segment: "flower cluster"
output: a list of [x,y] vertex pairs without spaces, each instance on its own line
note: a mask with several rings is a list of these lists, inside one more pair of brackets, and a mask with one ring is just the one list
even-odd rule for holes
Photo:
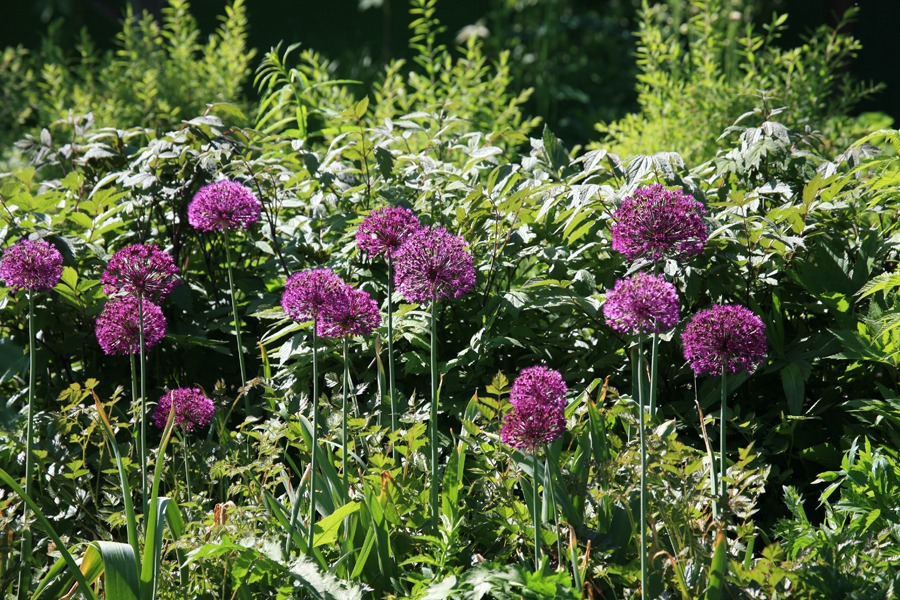
[[318,320],[326,308],[335,302],[346,283],[330,269],[315,269],[292,274],[286,282],[281,302],[283,308],[288,317],[296,321]]
[[136,244],[121,249],[114,253],[101,277],[104,292],[110,296],[126,294],[135,294],[158,302],[169,294],[177,283],[175,276],[179,273],[171,256],[152,244]]
[[406,238],[422,227],[418,219],[411,210],[401,207],[385,207],[372,211],[359,226],[356,236],[356,242],[359,249],[371,255],[383,255],[388,258],[395,258]]
[[534,453],[539,446],[551,443],[562,435],[566,428],[565,411],[566,402],[565,395],[567,390],[560,373],[542,366],[537,366],[523,370],[512,386],[510,401],[514,409],[506,415],[501,431],[501,440],[512,447]]
[[63,259],[58,250],[51,244],[44,240],[33,240],[23,239],[6,249],[0,261],[0,277],[13,292],[22,289],[33,291],[53,288],[60,280],[63,269],[62,265]]
[[442,299],[458,298],[471,290],[475,282],[475,273],[472,257],[467,250],[468,245],[462,237],[448,233],[443,227],[423,227],[411,233],[395,255],[396,261],[395,284],[408,302],[427,303],[436,302]]
[[676,288],[661,276],[639,272],[630,277],[618,280],[613,288],[608,294],[603,310],[607,324],[613,329],[622,333],[640,334],[663,333],[678,324],[680,308]]
[[707,229],[702,216],[706,212],[703,204],[679,190],[668,190],[658,184],[639,189],[631,196],[625,199],[613,215],[614,223],[611,227],[612,247],[623,254],[630,260],[641,258],[657,261],[666,258],[681,258],[699,254],[707,238]]
[[750,310],[740,305],[715,305],[710,308],[697,313],[685,328],[682,338],[685,359],[689,362],[692,369],[698,374],[719,374],[724,367],[727,374],[734,374],[742,371],[751,372],[755,370],[765,357],[767,347],[765,335],[765,326],[761,319]]
[[261,212],[261,204],[249,188],[236,181],[225,180],[204,185],[195,195],[188,207],[188,220],[191,226],[201,231],[222,231],[242,228],[246,229],[259,220]]
[[341,337],[351,335],[368,335],[382,322],[378,305],[368,293],[345,284],[334,297],[332,301],[324,306],[322,317],[318,323],[317,334],[326,337]]
[[145,348],[149,348],[157,344],[165,335],[167,322],[160,307],[150,301],[127,295],[115,298],[109,301],[96,321],[96,337],[106,355],[126,355],[140,353],[140,316],[142,311]]
[[187,432],[191,432],[197,429],[202,429],[211,423],[215,410],[213,402],[203,394],[199,388],[178,388],[166,392],[160,399],[152,416],[154,424],[160,429],[164,429],[173,405],[175,413],[174,421],[176,426]]

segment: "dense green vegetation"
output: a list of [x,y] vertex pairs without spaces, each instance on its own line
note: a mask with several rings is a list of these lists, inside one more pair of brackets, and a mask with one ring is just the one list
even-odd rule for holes
[[[561,71],[529,90],[516,51],[491,56],[477,36],[454,48],[443,43],[433,0],[414,0],[409,40],[414,60],[391,62],[365,85],[335,77],[327,56],[278,44],[258,58],[246,50],[247,21],[242,1],[229,5],[217,34],[203,41],[184,1],[171,0],[161,24],[146,16],[128,20],[111,53],[98,52],[84,39],[75,62],[50,47],[39,57],[11,48],[3,54],[1,117],[9,126],[0,178],[0,237],[4,248],[28,236],[49,239],[65,258],[62,280],[52,291],[34,295],[36,342],[30,343],[28,294],[0,287],[0,500],[0,591],[20,597],[62,597],[75,581],[65,550],[97,579],[95,596],[155,598],[574,598],[583,597],[886,598],[900,587],[900,529],[896,504],[900,475],[898,204],[900,134],[875,117],[853,117],[855,103],[872,91],[844,75],[859,45],[841,31],[816,30],[800,49],[775,46],[784,18],[758,25],[750,2],[643,3],[637,27],[639,113],[578,113],[604,119],[588,149],[570,149],[526,107],[533,93],[544,107],[560,106]],[[387,266],[359,252],[354,237],[364,217],[381,206],[401,206],[467,240],[477,276],[473,292],[438,306],[437,330],[430,331],[429,308],[394,297],[393,348],[402,419],[393,433],[387,407],[387,326],[350,340],[348,361],[355,404],[348,449],[341,444],[342,348],[338,340],[318,339],[319,445],[311,444],[312,324],[291,321],[279,303],[290,273],[328,267],[387,306]],[[602,313],[607,290],[636,267],[611,248],[612,213],[637,188],[656,183],[688,193],[705,205],[709,240],[691,263],[657,265],[678,290],[683,319],[658,345],[658,412],[649,423],[649,585],[640,591],[639,509],[640,477],[635,339],[612,331]],[[150,429],[150,478],[169,502],[144,499],[138,441],[141,417],[128,358],[102,354],[94,324],[107,301],[99,279],[114,251],[134,243],[154,243],[173,256],[181,283],[163,305],[169,332],[147,355],[147,401],[154,405],[167,388],[200,386],[217,406],[213,425],[197,432]],[[691,314],[718,302],[743,303],[765,322],[769,354],[759,370],[728,379],[728,518],[713,513],[708,444],[717,437],[720,378],[694,376],[683,357],[680,335]],[[512,382],[521,369],[539,363],[560,371],[568,386],[567,432],[542,453],[540,467],[499,440]],[[188,205],[201,186],[221,178],[242,181],[263,203],[260,223],[226,238],[188,226]],[[22,557],[29,352],[36,357],[31,531],[35,551]],[[439,479],[429,476],[431,333],[436,334],[440,378]],[[248,380],[242,387],[228,282],[233,272]],[[534,569],[533,480],[540,491],[542,564]],[[313,549],[306,536],[311,477],[320,493]],[[509,2],[518,28],[541,20]],[[432,485],[440,489],[437,524],[428,510]],[[29,564],[34,580],[19,583]]]

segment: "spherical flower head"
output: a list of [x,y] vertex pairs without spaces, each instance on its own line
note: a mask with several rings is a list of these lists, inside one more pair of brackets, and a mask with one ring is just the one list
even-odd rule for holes
[[96,337],[106,355],[132,355],[140,352],[140,316],[142,311],[143,319],[145,349],[157,344],[166,334],[166,320],[160,307],[146,299],[142,300],[133,296],[119,296],[109,301],[96,321]]
[[388,258],[395,258],[405,240],[414,232],[422,227],[418,219],[411,210],[401,207],[384,207],[372,211],[359,226],[356,236],[357,247],[361,250],[372,255],[383,255]]
[[318,335],[325,337],[341,337],[351,335],[366,335],[372,332],[381,322],[381,317],[378,305],[367,292],[345,285],[339,292],[333,295],[323,307],[321,317],[318,321],[317,330]]
[[667,257],[677,259],[686,258],[700,253],[707,238],[707,229],[702,216],[706,212],[703,204],[679,190],[669,190],[658,184],[636,190],[633,195],[625,199],[613,215],[614,223],[611,227],[612,248],[622,253],[631,261],[642,257],[656,262]]
[[0,261],[0,277],[13,292],[22,289],[33,291],[51,289],[59,282],[63,269],[63,259],[56,247],[44,240],[34,240],[22,239],[5,250]]
[[395,285],[407,301],[424,304],[452,298],[458,298],[470,291],[475,284],[475,274],[472,257],[467,250],[468,245],[462,237],[448,233],[443,227],[420,228],[413,232],[402,245],[396,256]]
[[522,406],[530,405],[535,403],[556,406],[563,410],[567,404],[566,399],[567,387],[558,371],[539,365],[523,369],[513,383],[510,395],[510,402],[516,410]]
[[566,422],[563,408],[554,403],[544,403],[536,401],[530,401],[515,407],[506,415],[501,431],[501,440],[511,447],[527,451],[533,454],[540,446],[551,443],[562,435],[566,427]]
[[286,282],[281,304],[286,314],[292,319],[299,322],[311,320],[318,321],[325,307],[334,304],[346,285],[342,279],[329,269],[315,269],[292,274]]
[[136,244],[121,249],[114,253],[101,277],[104,292],[110,296],[127,294],[138,295],[158,302],[169,294],[178,282],[175,277],[179,271],[170,255],[152,244]]
[[160,430],[165,428],[171,408],[174,403],[175,411],[175,425],[188,433],[206,427],[211,423],[215,410],[213,402],[203,394],[199,388],[177,388],[166,392],[160,399],[153,413],[153,422]]
[[755,370],[765,357],[767,347],[764,322],[750,310],[740,305],[715,305],[710,308],[697,313],[686,326],[682,339],[685,358],[697,374],[720,374],[724,366],[727,374],[734,374],[742,371],[751,372]]
[[640,272],[628,278],[618,280],[613,288],[607,295],[603,310],[607,324],[615,330],[623,333],[640,334],[662,333],[669,330],[676,325],[679,319],[680,308],[676,288],[660,276]]
[[188,207],[188,220],[191,226],[201,231],[222,231],[236,229],[246,229],[259,220],[262,208],[260,202],[249,188],[236,181],[225,180],[204,185],[195,195]]

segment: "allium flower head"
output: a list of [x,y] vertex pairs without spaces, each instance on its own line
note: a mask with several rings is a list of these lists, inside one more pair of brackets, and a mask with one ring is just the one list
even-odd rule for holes
[[[109,301],[96,321],[96,337],[106,355],[115,355],[136,354],[140,352],[140,300],[133,296],[120,296]],[[157,344],[166,334],[166,320],[160,307],[146,299],[142,303],[145,348],[149,348]]]
[[121,249],[114,253],[101,277],[104,292],[110,296],[126,294],[139,295],[157,302],[167,296],[178,282],[174,276],[179,272],[171,256],[152,244],[136,244]]
[[213,402],[203,394],[199,388],[178,388],[166,392],[160,399],[153,413],[154,424],[160,429],[164,429],[167,422],[169,413],[173,404],[175,408],[175,425],[185,431],[189,432],[206,427],[211,423],[215,410]]
[[188,207],[188,220],[191,226],[201,231],[222,231],[242,228],[246,229],[259,220],[261,212],[261,203],[249,188],[236,181],[225,180],[205,185],[196,193]]
[[374,330],[381,322],[379,307],[367,292],[346,285],[332,297],[330,302],[324,305],[318,325],[317,334],[325,337],[341,337],[349,335],[366,335]]
[[318,320],[327,306],[331,305],[338,300],[346,285],[341,278],[329,269],[315,269],[292,274],[286,282],[281,304],[285,312],[292,320],[299,321]]
[[546,405],[554,405],[563,410],[567,404],[566,399],[567,387],[558,371],[539,365],[523,369],[513,383],[510,395],[510,402],[516,410],[520,407],[535,403]]
[[553,403],[546,404],[539,402],[533,401],[517,406],[506,415],[501,431],[501,440],[512,447],[534,453],[538,447],[552,442],[561,436],[565,430],[566,424],[564,409]]
[[422,227],[418,219],[411,210],[401,207],[384,207],[372,211],[359,226],[356,236],[357,247],[367,253],[374,255],[384,255],[388,258],[395,257],[404,241],[415,231]]
[[613,288],[607,295],[603,310],[607,324],[615,330],[623,333],[638,334],[663,333],[676,325],[679,319],[680,305],[675,287],[661,276],[639,272],[630,277],[618,280]]
[[622,253],[630,260],[641,258],[657,261],[666,258],[684,258],[700,253],[707,238],[707,229],[702,217],[706,212],[703,204],[679,190],[669,190],[658,184],[636,190],[633,195],[625,199],[613,215],[615,223],[611,226],[612,248]]
[[742,371],[753,372],[764,359],[767,347],[764,322],[750,310],[740,305],[715,305],[697,313],[686,326],[682,339],[685,359],[689,361],[692,369],[698,374],[719,374],[724,366],[727,373],[734,374]]
[[402,245],[396,256],[395,284],[408,302],[427,303],[443,299],[458,298],[471,290],[475,282],[475,274],[472,257],[467,250],[467,244],[462,237],[448,233],[443,227],[420,228],[413,232]]
[[60,280],[63,269],[63,259],[56,247],[44,240],[34,240],[22,239],[5,250],[0,261],[0,277],[13,292],[19,289],[25,289],[33,291],[53,288]]

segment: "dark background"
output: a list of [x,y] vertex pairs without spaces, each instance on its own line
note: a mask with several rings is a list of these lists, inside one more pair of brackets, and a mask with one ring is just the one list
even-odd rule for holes
[[[346,74],[359,75],[358,65],[379,65],[389,58],[404,56],[407,52],[409,13],[405,0],[384,0],[372,8],[361,10],[359,0],[247,0],[251,45],[261,53],[281,41],[288,43],[298,42],[338,61],[339,68]],[[759,20],[765,22],[773,10],[789,14],[789,29],[782,42],[787,46],[795,46],[819,24],[835,22],[838,15],[851,6],[858,6],[861,11],[849,30],[863,43],[863,49],[850,71],[860,81],[885,83],[885,90],[860,105],[858,111],[883,111],[900,123],[900,51],[897,46],[900,0],[762,0],[758,5]],[[0,45],[37,48],[46,34],[49,22],[58,21],[60,40],[73,42],[79,29],[86,27],[99,47],[110,46],[127,0],[35,0],[28,2],[0,0]],[[570,18],[585,14],[603,19],[604,34],[618,38],[621,51],[617,61],[630,64],[633,47],[629,42],[637,0],[569,0]],[[482,19],[490,26],[503,0],[445,0],[438,3],[438,17],[446,27],[444,41],[450,44],[460,28]],[[204,32],[212,32],[226,0],[192,0],[191,9]],[[609,82],[611,95],[603,93],[608,71],[596,77],[591,96],[614,97],[621,113],[635,108],[622,81]],[[130,0],[133,8],[158,13],[166,0]],[[553,121],[556,115],[540,115]],[[600,65],[609,58],[597,57]],[[619,28],[619,32],[610,32],[610,27]]]

